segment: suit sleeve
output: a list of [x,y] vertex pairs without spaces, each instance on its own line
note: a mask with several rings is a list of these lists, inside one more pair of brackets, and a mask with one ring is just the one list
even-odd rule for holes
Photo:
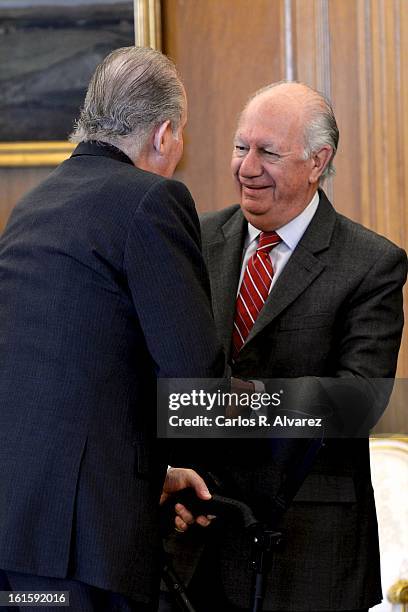
[[334,405],[333,414],[343,415],[343,428],[351,434],[362,433],[374,427],[382,415],[388,403],[392,391],[404,321],[403,304],[403,288],[407,275],[407,257],[404,250],[392,246],[380,253],[345,307],[338,349],[336,379],[321,380],[325,391],[329,393]]
[[392,246],[387,251],[381,252],[344,308],[339,343],[337,376],[344,376],[352,374],[374,378],[394,377],[396,370],[398,353],[400,345],[404,320],[402,291],[407,275],[407,258],[404,250]]
[[294,397],[312,415],[316,413],[325,418],[331,435],[345,437],[367,435],[368,431],[375,426],[385,410],[392,391],[404,320],[402,291],[407,275],[407,259],[405,251],[392,245],[382,251],[377,250],[375,260],[364,276],[359,286],[350,294],[350,298],[339,311],[336,340],[334,344],[333,355],[335,370],[333,378],[307,377],[292,380],[292,395],[287,394],[287,403],[291,406],[290,397]]
[[134,216],[128,235],[124,258],[124,267],[133,301],[145,338],[148,349],[156,365],[157,376],[164,378],[186,378],[215,377],[224,375],[225,359],[217,338],[211,307],[209,283],[207,273],[201,252],[201,244],[199,224],[193,200],[187,188],[180,182],[163,180],[152,186],[142,200]]

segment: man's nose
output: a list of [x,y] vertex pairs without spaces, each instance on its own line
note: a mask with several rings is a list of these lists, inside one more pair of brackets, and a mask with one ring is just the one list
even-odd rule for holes
[[239,175],[243,177],[248,178],[256,177],[261,175],[263,170],[262,165],[257,152],[250,149],[246,154],[241,163],[239,171]]

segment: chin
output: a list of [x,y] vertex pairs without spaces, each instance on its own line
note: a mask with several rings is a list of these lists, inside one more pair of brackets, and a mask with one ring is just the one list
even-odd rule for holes
[[267,231],[267,223],[268,219],[266,215],[254,213],[248,208],[241,206],[242,212],[246,220],[254,226],[262,231]]
[[245,197],[244,197],[241,205],[243,210],[247,212],[252,215],[263,215],[268,213],[270,206],[266,203],[262,201]]
[[285,224],[279,216],[280,215],[273,214],[268,205],[263,207],[252,205],[247,205],[247,202],[243,202],[241,206],[242,213],[248,222],[261,231],[273,231]]

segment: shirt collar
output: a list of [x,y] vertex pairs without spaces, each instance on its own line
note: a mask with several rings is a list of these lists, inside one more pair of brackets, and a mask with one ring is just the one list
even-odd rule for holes
[[[294,250],[307,228],[316,212],[319,202],[319,196],[317,190],[311,201],[305,209],[297,216],[285,225],[278,229],[277,232],[280,237],[290,250]],[[248,223],[247,246],[257,239],[261,231],[249,223]]]

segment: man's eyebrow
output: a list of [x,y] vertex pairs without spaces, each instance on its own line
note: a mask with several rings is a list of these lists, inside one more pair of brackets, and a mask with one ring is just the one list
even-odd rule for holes
[[[270,152],[283,155],[287,153],[280,152],[280,148],[276,144],[271,141],[262,141],[254,143],[258,150],[269,150]],[[248,140],[242,135],[237,134],[234,136],[233,143],[235,145],[239,145],[248,146]]]
[[[256,143],[255,143],[257,148],[261,149],[264,148],[268,148],[276,150],[278,148],[275,143],[274,143],[270,141],[261,141]],[[246,143],[249,141],[244,136],[237,134],[236,134],[233,139],[234,143],[238,142],[242,143]]]
[[258,147],[260,148],[277,150],[279,147],[276,146],[276,144],[270,141],[266,141],[258,143]]

